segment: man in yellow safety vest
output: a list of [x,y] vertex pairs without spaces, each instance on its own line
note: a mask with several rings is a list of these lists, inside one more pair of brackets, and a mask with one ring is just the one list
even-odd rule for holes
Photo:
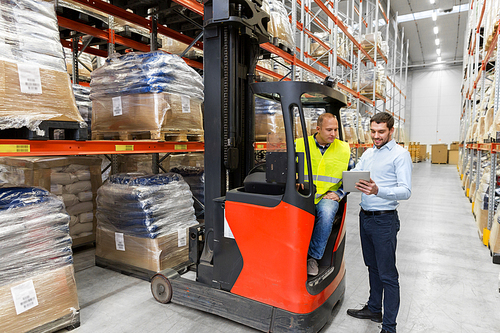
[[[317,120],[317,133],[308,137],[309,148],[311,156],[312,172],[307,171],[307,164],[304,166],[306,182],[312,179],[316,189],[315,199],[316,211],[316,216],[315,223],[308,252],[307,271],[309,275],[314,276],[318,275],[319,271],[318,260],[322,259],[333,225],[335,216],[338,210],[340,201],[345,195],[342,189],[342,172],[347,171],[350,161],[350,151],[349,144],[337,139],[339,126],[338,121],[334,115],[329,113],[322,113]],[[305,152],[304,138],[296,139],[296,152]]]

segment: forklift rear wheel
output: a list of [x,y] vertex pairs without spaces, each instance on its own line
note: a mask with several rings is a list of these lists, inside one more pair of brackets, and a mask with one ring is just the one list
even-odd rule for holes
[[161,303],[166,304],[170,302],[172,298],[172,287],[170,282],[164,275],[158,274],[152,277],[151,284],[151,290],[154,297],[157,301]]

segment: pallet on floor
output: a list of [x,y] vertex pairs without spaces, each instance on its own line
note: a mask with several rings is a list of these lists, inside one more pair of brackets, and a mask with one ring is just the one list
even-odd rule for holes
[[[96,266],[112,270],[128,276],[132,276],[146,281],[150,281],[153,276],[158,272],[149,270],[135,266],[107,259],[95,255],[95,264]],[[189,266],[192,265],[190,261],[185,262],[171,268],[179,272],[182,272],[188,269]]]
[[63,330],[69,331],[80,327],[80,310],[78,310],[73,314],[66,315],[58,319],[40,326],[27,332],[28,333],[42,333],[55,332],[65,329]]
[[36,132],[31,130],[26,127],[16,128],[8,128],[0,131],[0,139],[17,139],[40,140],[73,140],[82,141],[87,140],[88,128],[81,128],[79,122],[67,121],[55,121],[47,120],[40,123],[39,128],[45,133],[41,135]]

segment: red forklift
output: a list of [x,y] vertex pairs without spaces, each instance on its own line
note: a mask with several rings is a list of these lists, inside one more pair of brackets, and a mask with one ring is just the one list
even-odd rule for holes
[[[270,17],[261,8],[261,0],[207,0],[204,4],[204,72],[205,90],[204,117],[205,141],[205,223],[190,228],[189,251],[191,266],[161,271],[152,277],[151,288],[154,298],[161,303],[173,302],[224,317],[264,332],[319,332],[334,316],[345,293],[345,266],[344,259],[346,198],[341,202],[325,253],[320,263],[320,272],[316,277],[307,276],[307,254],[315,219],[314,186],[304,180],[304,164],[312,170],[308,143],[305,139],[305,153],[296,153],[294,145],[296,116],[300,122],[303,138],[309,135],[304,116],[304,108],[322,109],[335,115],[340,120],[340,108],[346,105],[345,96],[326,84],[303,82],[277,82],[255,83],[255,67],[260,51],[259,44],[269,40],[266,27]],[[255,166],[255,96],[275,101],[281,104],[285,132],[268,136],[265,164]],[[189,270],[195,270],[197,277],[193,280],[182,276]]]

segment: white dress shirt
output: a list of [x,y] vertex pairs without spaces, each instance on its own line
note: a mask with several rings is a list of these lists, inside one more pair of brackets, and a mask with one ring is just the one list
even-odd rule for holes
[[391,140],[379,149],[375,147],[367,149],[358,162],[354,170],[363,171],[370,171],[370,177],[376,184],[378,188],[378,195],[367,195],[362,192],[361,206],[363,210],[371,211],[394,210],[399,206],[398,200],[406,200],[410,198],[411,194],[411,175],[413,166],[410,154],[407,150],[397,144],[395,140]]

